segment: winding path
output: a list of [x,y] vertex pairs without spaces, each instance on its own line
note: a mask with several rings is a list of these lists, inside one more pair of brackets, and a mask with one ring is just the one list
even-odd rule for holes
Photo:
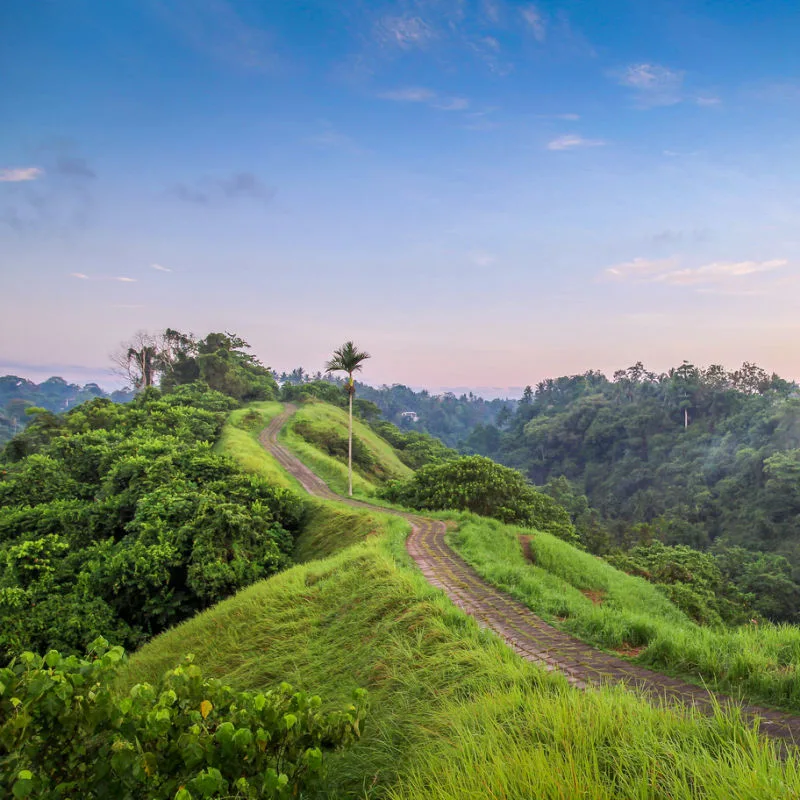
[[[302,486],[309,494],[380,512],[396,514],[408,520],[412,529],[406,541],[407,550],[429,582],[444,591],[455,605],[495,632],[520,656],[548,670],[561,672],[570,684],[582,689],[608,683],[621,683],[638,689],[657,702],[693,706],[706,713],[711,713],[715,705],[738,704],[731,698],[647,669],[599,650],[546,623],[524,605],[484,581],[445,541],[446,525],[442,521],[388,509],[338,495],[278,440],[279,432],[296,410],[296,406],[286,404],[284,412],[274,418],[261,434],[260,442]],[[742,705],[743,716],[750,721],[759,719],[761,733],[793,744],[800,743],[800,717],[784,712],[751,705]]]

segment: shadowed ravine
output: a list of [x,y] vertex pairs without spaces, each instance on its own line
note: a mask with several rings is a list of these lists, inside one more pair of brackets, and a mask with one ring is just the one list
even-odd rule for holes
[[[561,672],[570,684],[579,689],[607,683],[620,683],[637,688],[657,702],[693,706],[708,714],[718,705],[739,704],[728,696],[649,670],[603,652],[546,623],[525,606],[482,580],[475,572],[445,541],[446,525],[441,521],[372,505],[335,494],[323,481],[278,441],[278,434],[297,407],[287,404],[283,413],[275,417],[261,435],[261,443],[291,475],[312,495],[383,513],[398,515],[408,520],[412,528],[406,543],[407,550],[429,582],[444,591],[455,605],[476,619],[480,625],[491,629],[522,657],[547,669]],[[800,716],[752,705],[741,705],[742,716],[749,721],[759,719],[762,734],[790,742],[800,742]]]

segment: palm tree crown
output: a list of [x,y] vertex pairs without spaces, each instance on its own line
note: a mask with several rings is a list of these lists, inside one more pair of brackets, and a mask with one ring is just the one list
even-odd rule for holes
[[353,373],[361,370],[363,362],[371,357],[370,354],[364,351],[360,351],[352,341],[347,341],[344,345],[334,350],[333,357],[326,363],[326,372],[342,371],[348,373],[349,379],[347,388],[350,394],[354,394],[354,388]]

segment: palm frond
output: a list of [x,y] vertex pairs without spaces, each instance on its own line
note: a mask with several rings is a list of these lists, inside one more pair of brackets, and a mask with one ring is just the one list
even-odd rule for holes
[[371,357],[366,351],[360,351],[352,341],[347,341],[340,347],[334,350],[332,358],[327,362],[325,370],[327,372],[342,371],[351,374],[361,370],[363,362]]

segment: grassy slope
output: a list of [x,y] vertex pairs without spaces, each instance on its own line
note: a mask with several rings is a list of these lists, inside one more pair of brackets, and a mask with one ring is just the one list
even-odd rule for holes
[[621,690],[578,692],[516,657],[490,633],[481,630],[411,567],[404,545],[406,522],[376,513],[357,512],[333,502],[315,506],[298,546],[304,554],[336,553],[325,559],[302,565],[249,588],[150,642],[130,660],[123,680],[128,684],[151,679],[191,651],[205,671],[242,688],[266,687],[282,680],[321,693],[328,702],[344,702],[356,686],[369,688],[371,709],[362,741],[330,760],[330,797],[463,798],[754,798],[796,795],[800,790],[797,761],[780,762],[771,745],[760,740],[731,718],[685,718],[653,707]]
[[[460,533],[451,536],[451,542],[485,579],[513,595],[549,621],[596,646],[613,649],[628,645],[645,647],[637,661],[697,681],[698,676],[719,690],[788,709],[800,710],[800,629],[794,626],[748,626],[733,630],[718,630],[696,625],[650,584],[628,574],[547,534],[537,533],[531,543],[537,565],[530,565],[523,557],[517,534],[530,532],[471,515],[434,514],[457,521]],[[325,557],[378,531],[381,515],[310,500],[306,533],[298,539],[296,556],[299,561]],[[257,432],[229,428],[239,423],[246,410],[234,411],[222,439],[238,434],[230,453],[260,474],[280,476],[284,482],[294,482],[257,442]],[[314,469],[325,474],[319,463],[325,460],[332,463],[326,478],[339,492],[346,489],[346,468],[297,438],[301,446],[292,448]],[[345,412],[324,403],[312,403],[297,412],[315,420],[333,419],[346,426]],[[394,463],[385,454],[392,448],[369,430],[368,446],[388,464]],[[255,404],[265,425],[281,409],[278,403]],[[590,590],[604,594],[602,606],[594,603],[579,590]]]
[[[735,629],[715,629],[696,625],[646,581],[628,575],[548,534],[535,533],[531,545],[536,564],[532,565],[524,558],[517,534],[529,532],[476,517],[462,523],[457,534],[451,535],[451,543],[484,578],[527,604],[535,612],[592,644],[608,648],[647,645],[638,661],[687,676],[699,676],[718,689],[794,710],[800,710],[800,629],[794,626],[746,626]],[[600,607],[583,595],[581,588],[606,594]]]
[[[307,442],[293,430],[294,423],[302,421],[316,427],[335,430],[346,438],[348,427],[348,416],[345,410],[317,401],[310,401],[302,405],[281,434],[281,439],[337,493],[347,494],[347,464],[332,457]],[[413,471],[401,462],[393,448],[389,444],[356,418],[353,425],[354,435],[364,443],[386,474],[399,478],[408,477]],[[377,488],[374,482],[354,468],[353,481],[354,495],[372,498]]]
[[246,469],[262,476],[272,483],[287,488],[299,488],[299,484],[281,468],[277,462],[266,453],[259,441],[259,435],[272,418],[283,411],[282,403],[266,401],[253,403],[244,408],[233,411],[230,415],[215,448],[215,452],[233,457]]
[[284,680],[319,693],[330,702],[343,702],[358,685],[370,689],[370,711],[364,736],[356,747],[330,760],[331,797],[462,798],[585,797],[760,798],[800,792],[800,779],[794,759],[783,765],[769,746],[730,719],[686,719],[652,707],[622,690],[578,692],[516,657],[492,635],[482,631],[408,565],[404,550],[405,522],[396,518],[385,518],[381,536],[261,582],[152,641],[130,660],[126,683],[149,680],[191,651],[205,671],[240,687],[265,687]]

